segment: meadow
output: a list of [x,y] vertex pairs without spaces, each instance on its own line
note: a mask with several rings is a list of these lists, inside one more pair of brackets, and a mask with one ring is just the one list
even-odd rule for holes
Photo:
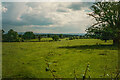
[[[74,78],[76,74],[77,79],[78,78],[82,78],[84,73],[85,73],[86,67],[89,63],[89,69],[86,74],[87,78],[89,76],[91,76],[91,78],[108,78],[115,77],[118,63],[118,51],[117,47],[113,46],[111,40],[105,43],[105,42],[98,39],[82,39],[70,40],[62,39],[61,41],[43,42],[3,42],[2,47],[3,49],[2,60],[3,63],[2,68],[3,66],[2,71],[3,78],[53,78],[51,72],[46,70],[47,66],[46,63],[49,64],[49,68],[54,71],[53,72],[56,78]],[[48,39],[46,40],[50,40],[52,39]]]

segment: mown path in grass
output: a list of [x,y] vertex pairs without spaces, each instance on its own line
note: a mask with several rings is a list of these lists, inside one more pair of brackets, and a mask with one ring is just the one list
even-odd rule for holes
[[103,41],[95,39],[80,39],[78,40],[65,40],[54,42],[12,42],[14,43],[3,42],[3,55],[2,53],[3,63],[2,70],[3,78],[15,77],[20,78],[51,78],[53,77],[49,71],[46,71],[46,67],[47,67],[46,63],[49,63],[50,65],[50,69],[54,70],[54,73],[56,77],[61,78],[74,78],[74,69],[75,69],[77,77],[78,78],[82,78],[83,75],[85,71],[85,69],[89,61],[90,67],[89,66],[90,72],[87,72],[87,76],[89,76],[89,75],[93,78],[99,78],[103,77],[104,73],[107,74],[105,77],[111,77],[111,73],[113,78],[115,76],[116,68],[118,64],[118,52],[117,47],[112,46],[112,41],[109,41],[106,43]]

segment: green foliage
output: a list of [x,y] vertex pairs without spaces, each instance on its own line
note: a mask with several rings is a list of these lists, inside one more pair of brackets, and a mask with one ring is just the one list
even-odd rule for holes
[[58,41],[59,40],[59,36],[57,35],[55,35],[51,38],[55,41]]
[[20,39],[17,32],[11,29],[10,29],[7,34],[3,34],[3,41],[12,42],[16,42],[20,41]]
[[74,37],[69,37],[69,40],[79,39],[79,36],[72,36]]
[[39,35],[38,36],[39,41],[43,38],[41,37],[43,36]]
[[51,36],[52,35],[48,34],[47,37],[50,38]]
[[76,39],[75,35],[74,37],[73,35],[73,39]]
[[25,32],[23,35],[23,39],[27,39],[25,40],[29,39],[27,40],[31,39],[35,39],[35,36],[33,32]]
[[97,27],[92,27],[88,28],[88,29],[87,33],[88,32],[87,35],[88,36],[92,37],[92,38],[104,40],[109,40],[113,39],[114,35],[113,37],[114,34],[112,34],[112,30],[109,29],[111,28],[105,28],[101,30],[101,28]]
[[76,39],[79,39],[79,36],[76,36]]
[[119,28],[120,22],[120,2],[97,2],[96,4],[95,2],[93,6],[91,6],[91,9],[93,12],[89,14],[91,16],[95,19],[97,23],[96,23],[90,27],[85,31],[87,31],[87,35],[93,38],[104,40],[108,40],[112,39],[113,40],[118,39],[119,41],[120,37],[120,26]]
[[63,38],[63,34],[61,34],[58,36],[62,39]]
[[73,37],[69,37],[69,40],[73,40]]

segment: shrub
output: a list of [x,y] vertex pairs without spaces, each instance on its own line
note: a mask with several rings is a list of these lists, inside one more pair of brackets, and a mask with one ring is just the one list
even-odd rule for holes
[[19,42],[20,40],[20,39],[17,32],[11,29],[10,29],[7,34],[3,34],[3,41],[8,42]]
[[76,36],[76,39],[79,39],[79,36]]
[[23,35],[23,39],[27,39],[25,40],[30,39],[35,39],[35,36],[33,32],[25,32]]
[[74,37],[73,35],[73,39],[76,39],[75,35]]
[[69,40],[73,40],[73,37],[69,37]]
[[55,41],[58,41],[59,40],[59,36],[55,35],[51,38]]
[[38,36],[39,41],[43,38],[41,37],[43,36],[39,35]]

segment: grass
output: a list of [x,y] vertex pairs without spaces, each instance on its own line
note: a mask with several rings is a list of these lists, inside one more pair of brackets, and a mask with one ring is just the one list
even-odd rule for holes
[[[51,38],[42,38],[40,41],[41,42],[49,42],[54,40]],[[39,40],[40,39],[32,39],[28,40],[23,40],[26,42],[39,42]],[[64,39],[60,39],[58,40],[62,41],[70,38],[65,38]]]
[[[57,78],[74,78],[74,71],[75,69],[77,79],[78,78],[82,78],[83,75],[85,71],[87,64],[89,63],[90,65],[89,70],[90,68],[90,72],[87,72],[87,78],[90,74],[91,78],[108,78],[115,77],[116,68],[118,64],[118,52],[117,48],[111,45],[113,41],[109,41],[106,43],[103,41],[96,39],[89,39],[69,40],[65,40],[65,39],[60,41],[54,42],[14,42],[8,43],[10,42],[3,42],[3,52],[2,56],[3,60],[3,66],[2,70],[3,78],[53,78],[52,74],[48,71],[46,71],[47,66],[46,63],[50,64],[50,69],[54,70],[54,73]],[[105,73],[105,77],[104,75]]]

